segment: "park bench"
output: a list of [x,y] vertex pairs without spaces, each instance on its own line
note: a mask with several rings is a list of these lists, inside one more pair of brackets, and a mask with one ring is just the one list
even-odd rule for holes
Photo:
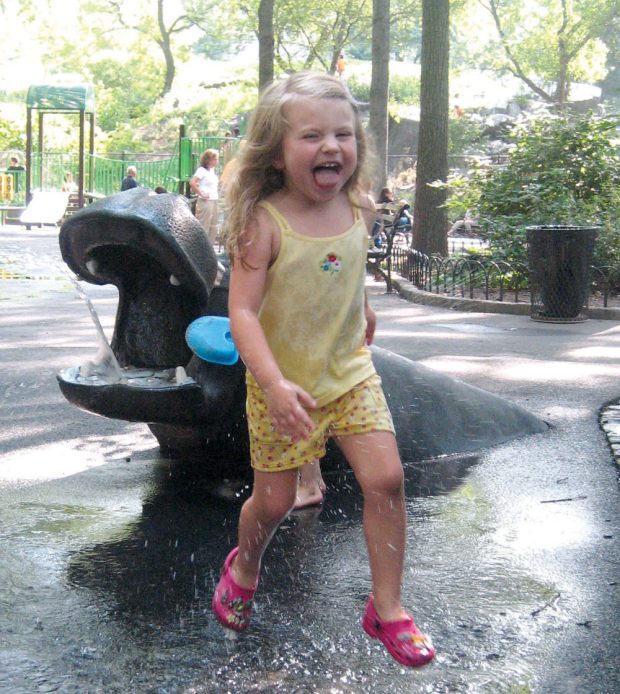
[[380,277],[384,279],[386,283],[386,292],[392,293],[391,269],[392,261],[392,252],[396,236],[400,233],[396,225],[395,213],[398,206],[394,203],[384,205],[377,219],[379,226],[379,230],[378,234],[381,239],[382,243],[381,247],[371,247],[367,253],[367,265],[369,270],[374,273],[375,279]]

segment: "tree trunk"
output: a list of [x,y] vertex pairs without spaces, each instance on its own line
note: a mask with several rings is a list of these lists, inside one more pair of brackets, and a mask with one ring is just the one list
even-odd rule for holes
[[274,5],[274,0],[260,0],[258,15],[259,66],[259,92],[274,80],[274,29],[273,25]]
[[378,190],[386,185],[387,177],[388,104],[389,73],[390,33],[389,21],[390,15],[390,0],[373,0],[372,47],[372,65],[370,95],[369,130],[373,147],[376,154],[377,164],[373,184]]
[[171,91],[175,75],[175,63],[171,45],[170,34],[166,28],[163,13],[163,0],[158,0],[158,25],[161,37],[158,42],[164,54],[166,67],[164,84],[160,92],[159,97],[163,97]]
[[446,198],[445,190],[430,187],[429,183],[439,180],[446,181],[448,173],[447,153],[448,147],[449,92],[449,0],[423,0],[421,66],[420,119],[412,247],[426,254],[447,254],[447,234],[448,224],[446,211],[442,206]]

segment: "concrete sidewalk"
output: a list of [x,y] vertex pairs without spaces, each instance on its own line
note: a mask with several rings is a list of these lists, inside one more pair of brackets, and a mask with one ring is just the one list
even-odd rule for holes
[[[548,432],[483,451],[454,487],[413,507],[412,567],[421,577],[407,575],[407,588],[417,596],[422,623],[427,624],[441,650],[436,665],[413,678],[372,652],[371,660],[379,662],[366,683],[337,689],[343,692],[485,692],[614,693],[620,690],[620,499],[615,461],[599,421],[599,409],[620,397],[620,324],[606,319],[573,324],[538,323],[523,315],[465,312],[408,302],[369,278],[370,301],[378,316],[376,344],[521,405],[551,424]],[[23,500],[57,494],[68,509],[79,489],[83,503],[100,488],[121,489],[123,475],[144,476],[131,501],[132,514],[153,484],[151,467],[156,467],[157,444],[145,425],[102,419],[80,411],[64,401],[55,381],[55,372],[92,356],[97,344],[88,313],[63,274],[55,229],[0,228],[0,270],[9,270],[13,279],[0,279],[0,324],[3,354],[0,369],[4,395],[0,400],[0,499],[4,508],[31,509]],[[336,678],[354,669],[346,643],[355,638],[354,659],[366,648],[363,636],[333,633],[336,647],[329,665]],[[113,325],[116,297],[113,287],[88,288],[106,331]],[[255,661],[271,661],[272,653],[247,654],[238,653],[237,668],[255,668]],[[311,640],[321,644],[326,635],[319,631]],[[310,682],[321,678],[318,668],[310,672]],[[193,684],[178,680],[179,691]],[[346,614],[349,604],[337,611]]]

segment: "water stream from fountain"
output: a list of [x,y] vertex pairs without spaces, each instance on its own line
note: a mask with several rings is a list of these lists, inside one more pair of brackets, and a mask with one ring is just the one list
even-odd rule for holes
[[69,275],[70,279],[76,290],[80,298],[85,302],[96,329],[99,345],[98,364],[109,365],[113,373],[108,375],[114,375],[119,382],[123,377],[123,372],[113,351],[102,327],[98,314],[89,297],[82,288],[78,280],[73,275]]

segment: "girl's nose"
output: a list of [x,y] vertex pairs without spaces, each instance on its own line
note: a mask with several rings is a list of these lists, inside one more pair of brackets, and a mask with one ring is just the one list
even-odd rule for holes
[[337,150],[339,146],[338,141],[336,137],[331,135],[326,135],[323,141],[322,146],[323,151],[327,152]]

